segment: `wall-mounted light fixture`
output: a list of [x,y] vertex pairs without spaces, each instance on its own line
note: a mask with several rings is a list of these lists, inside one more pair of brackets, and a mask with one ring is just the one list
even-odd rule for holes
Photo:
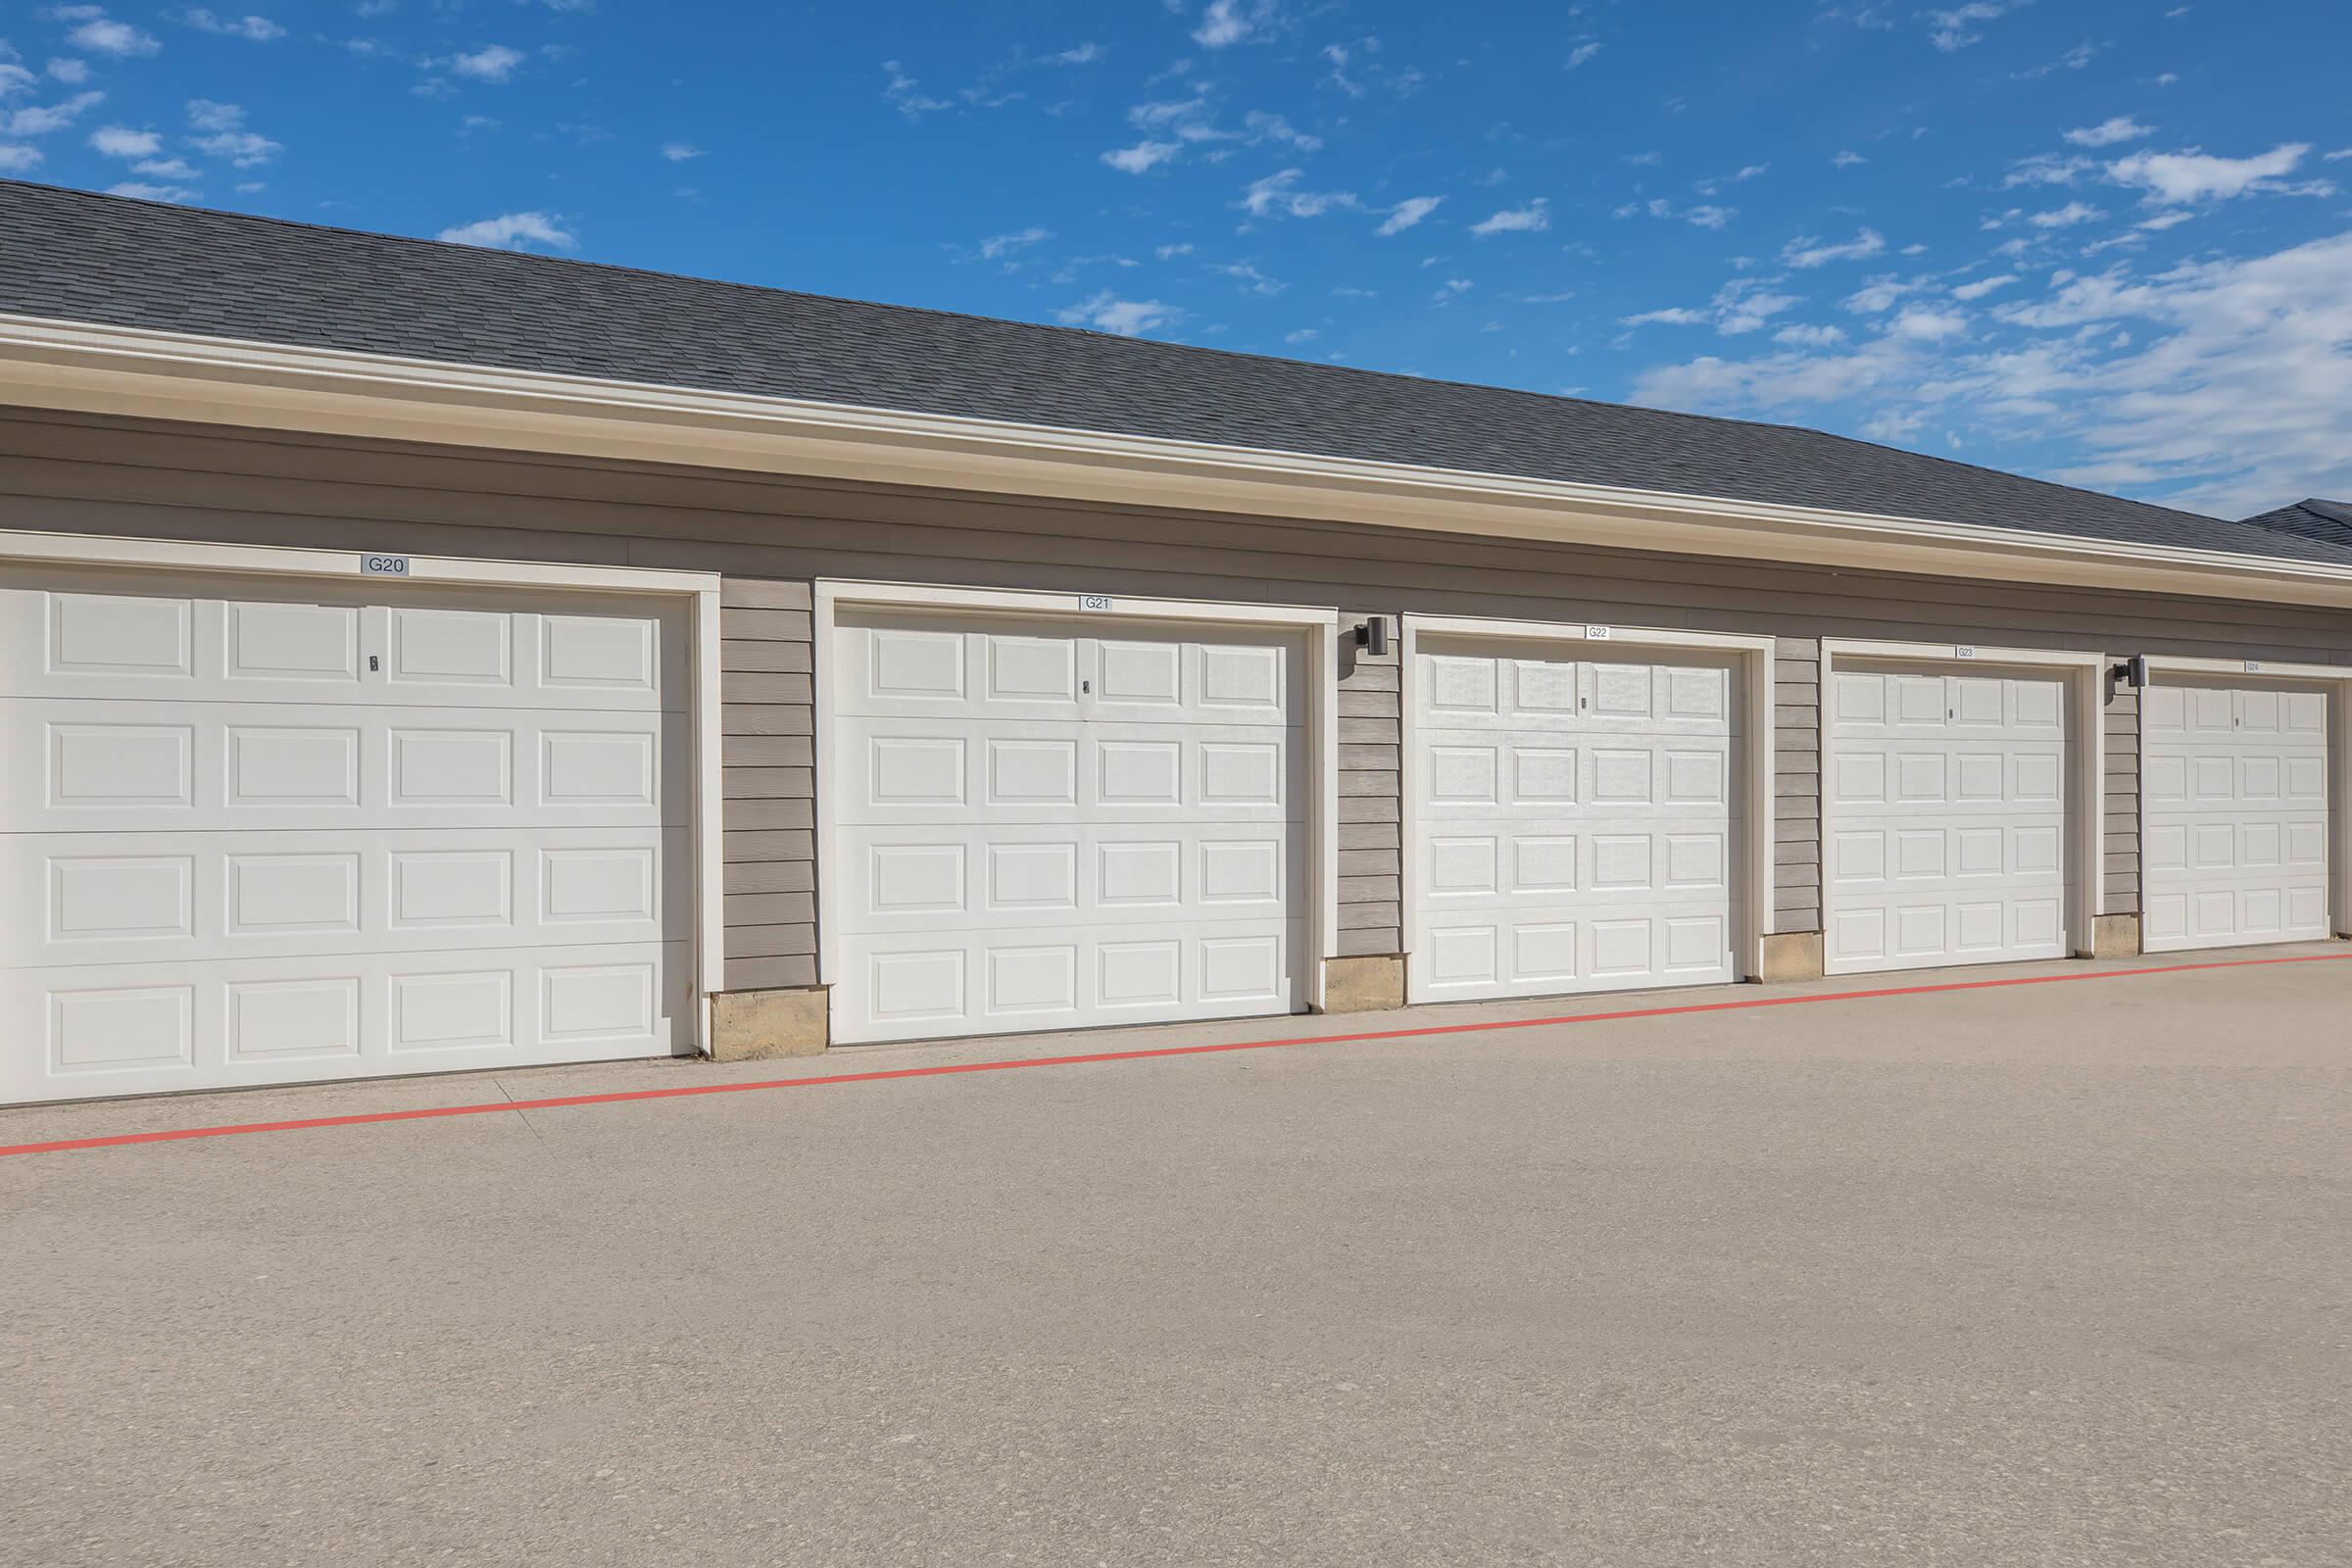
[[2149,684],[2148,657],[2141,654],[2112,667],[2111,675],[2118,684],[2128,685],[2136,690],[2145,690]]
[[1390,635],[1387,617],[1374,615],[1354,628],[1355,641],[1370,657],[1384,657],[1390,652]]

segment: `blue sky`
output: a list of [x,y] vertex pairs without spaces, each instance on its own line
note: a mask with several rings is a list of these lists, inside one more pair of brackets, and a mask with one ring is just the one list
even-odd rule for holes
[[2352,106],[2342,84],[2352,15],[2344,0],[1962,0],[1924,6],[1794,0],[1431,7],[1361,0],[1139,0],[1139,4],[696,5],[636,0],[235,0],[219,8],[7,4],[0,19],[0,173],[176,201],[1395,370],[1805,424],[2227,514],[2352,487]]

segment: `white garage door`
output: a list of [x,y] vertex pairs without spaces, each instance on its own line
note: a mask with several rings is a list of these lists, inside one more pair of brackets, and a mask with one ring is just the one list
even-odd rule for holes
[[2328,706],[2321,692],[2216,683],[2156,685],[2142,694],[2144,947],[2155,951],[2325,939],[2330,935]]
[[1833,671],[1828,790],[1827,968],[1837,973],[2067,956],[2071,894],[2069,844],[2070,719],[2065,677],[2034,674],[1945,674],[1924,667],[1838,663]]
[[377,590],[186,576],[26,571],[0,577],[0,890],[7,933],[0,966],[0,1099],[38,1100],[645,1055],[691,1049],[684,877],[688,865],[681,615],[644,603],[396,586]]
[[1414,906],[1408,977],[1410,1000],[1426,1002],[1731,982],[1737,978],[1734,909],[1740,897],[1741,694],[1729,660],[1573,657],[1554,645],[1428,640],[1419,643],[1413,674]]
[[1124,624],[1113,633],[1053,620],[845,611],[834,634],[829,773],[834,828],[828,866],[836,928],[835,1039],[856,1042],[1290,1012],[1301,1006],[1305,834],[1302,652],[1292,640],[1247,633]]

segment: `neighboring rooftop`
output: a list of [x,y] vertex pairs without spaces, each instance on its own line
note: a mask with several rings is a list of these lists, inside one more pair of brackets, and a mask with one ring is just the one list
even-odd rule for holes
[[1001,420],[1532,478],[2352,564],[2352,530],[2336,537],[2200,515],[1795,427],[1732,420],[819,296],[0,181],[0,313],[708,390]]
[[2352,545],[2352,502],[2308,498],[2300,502],[2243,519],[2246,523],[2298,537],[2327,543]]

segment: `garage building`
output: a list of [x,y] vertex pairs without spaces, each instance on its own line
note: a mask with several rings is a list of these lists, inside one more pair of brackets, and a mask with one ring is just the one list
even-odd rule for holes
[[761,1054],[841,1045],[2326,939],[2352,930],[2352,787],[2344,729],[2352,661],[2352,532],[2324,511],[2214,519],[1822,434],[838,300],[0,182],[0,1101],[35,1101],[670,1054]]

